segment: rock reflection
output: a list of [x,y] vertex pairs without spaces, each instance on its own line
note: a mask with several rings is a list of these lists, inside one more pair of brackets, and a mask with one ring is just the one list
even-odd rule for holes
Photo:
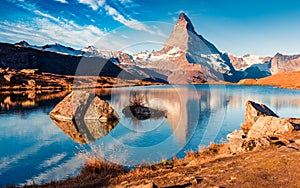
[[84,144],[90,143],[95,141],[106,135],[118,124],[119,120],[119,116],[109,104],[105,101],[94,95],[94,94],[84,90],[78,90],[72,92],[56,105],[54,109],[50,113],[50,117],[59,128],[64,131],[66,135],[67,135],[76,142]]
[[94,142],[102,137],[106,135],[116,126],[118,122],[108,123],[106,122],[104,123],[99,120],[75,120],[77,121],[72,120],[64,121],[52,118],[51,118],[54,123],[68,136],[74,141],[81,144],[86,144]]

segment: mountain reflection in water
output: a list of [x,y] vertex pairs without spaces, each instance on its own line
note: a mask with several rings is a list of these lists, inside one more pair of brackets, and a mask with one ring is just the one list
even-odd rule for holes
[[0,92],[0,113],[9,113],[14,111],[18,112],[19,111],[23,111],[23,109],[32,109],[41,108],[44,106],[48,106],[47,101],[57,100],[59,101],[60,100],[67,95],[70,91],[65,90],[63,91],[41,92],[40,90],[39,92],[33,91],[18,91]]
[[[163,86],[116,88],[102,90],[96,89],[96,95],[110,104],[120,117],[119,123],[111,127],[104,127],[96,122],[86,122],[74,125],[73,122],[63,124],[54,122],[49,118],[49,113],[53,108],[68,92],[51,93],[49,96],[36,94],[34,98],[25,93],[1,93],[0,98],[1,109],[0,122],[0,187],[4,185],[19,184],[45,183],[54,180],[61,180],[77,174],[80,170],[84,162],[74,155],[78,150],[79,142],[100,146],[106,159],[130,166],[140,164],[144,162],[155,162],[170,158],[174,156],[181,157],[185,156],[185,151],[198,150],[199,146],[207,145],[211,142],[220,142],[225,139],[227,134],[236,129],[240,129],[240,124],[244,121],[245,101],[250,100],[265,104],[281,117],[300,117],[300,91],[258,86],[244,86],[228,85],[224,86],[214,85],[176,86],[167,85]],[[164,111],[166,112],[166,116],[141,120],[126,117],[121,111],[130,104],[129,99],[130,93],[133,89],[145,96],[145,106]],[[33,106],[24,105],[34,102]],[[78,138],[77,143],[72,139]]]

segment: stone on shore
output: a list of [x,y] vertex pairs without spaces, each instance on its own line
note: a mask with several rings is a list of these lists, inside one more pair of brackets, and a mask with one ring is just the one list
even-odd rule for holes
[[265,105],[256,103],[252,101],[247,101],[246,105],[245,122],[242,126],[242,130],[236,130],[226,136],[229,142],[229,148],[232,153],[237,153],[245,151],[253,150],[253,149],[271,145],[286,145],[290,142],[285,138],[295,130],[299,130],[299,124],[300,120],[293,118],[281,118],[277,116],[274,112]]
[[227,135],[227,140],[228,140],[230,144],[229,147],[231,152],[234,153],[241,152],[243,150],[242,147],[244,142],[245,134],[242,130],[236,130]]
[[277,115],[270,109],[266,106],[265,105],[256,103],[252,101],[247,101],[246,104],[246,111],[244,121],[245,121],[244,124],[241,125],[242,129],[247,133],[251,128],[254,122],[255,123],[258,119],[259,117],[263,116],[269,116],[280,117]]
[[294,129],[293,125],[291,123],[284,119],[275,117],[273,116],[268,116],[264,117],[259,117],[257,121],[253,124],[251,129],[249,131],[247,137],[250,138],[254,139],[264,137],[270,136],[268,137],[274,136],[278,137],[283,135],[287,133],[291,133]]

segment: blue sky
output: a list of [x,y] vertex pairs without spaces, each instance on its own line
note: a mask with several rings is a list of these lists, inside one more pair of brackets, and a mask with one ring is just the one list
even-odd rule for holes
[[252,54],[267,56],[272,56],[277,52],[288,54],[300,54],[300,0],[246,0],[242,1],[226,0],[148,0],[38,0],[2,0],[0,8],[1,15],[0,22],[0,41],[14,43],[24,39],[32,44],[42,45],[56,42],[76,48],[82,48],[89,45],[94,45],[110,49],[121,49],[129,51],[136,51],[154,48],[158,50],[169,35],[180,12],[185,12],[191,19],[197,32],[216,45],[219,50],[237,55]]

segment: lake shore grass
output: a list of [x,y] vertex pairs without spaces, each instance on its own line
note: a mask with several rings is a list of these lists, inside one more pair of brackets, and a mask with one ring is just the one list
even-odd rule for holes
[[[99,158],[88,157],[84,167],[78,176],[62,181],[51,182],[41,185],[29,185],[23,187],[132,187],[136,186],[163,187],[212,187],[216,186],[221,187],[281,187],[300,186],[300,170],[297,165],[300,155],[299,150],[291,148],[279,146],[271,146],[258,149],[254,151],[244,152],[236,154],[230,153],[229,147],[227,143],[221,144],[216,144],[212,143],[209,147],[202,148],[198,151],[192,152],[187,152],[185,158],[181,159],[174,158],[170,160],[163,160],[159,163],[150,165],[142,165],[132,170],[128,170],[121,166],[104,160]],[[298,86],[292,88],[288,85],[271,85],[273,86],[294,89],[300,89]],[[251,80],[250,85],[256,85],[261,82]],[[215,84],[232,84],[223,82]],[[296,79],[297,77],[300,72],[296,72]],[[247,85],[247,83],[237,83]]]
[[296,71],[294,72],[290,72],[280,73],[267,77],[259,79],[245,79],[238,82],[237,84],[242,85],[248,85],[267,86],[272,86],[280,88],[284,88],[291,89],[300,90],[300,71]]
[[211,81],[203,83],[195,83],[193,84],[198,84],[217,85],[241,85],[252,86],[250,85],[257,86],[271,86],[279,88],[284,88],[289,89],[300,90],[300,71],[296,71],[292,72],[288,72],[280,73],[263,78],[257,79],[243,79],[238,82],[217,81]]
[[84,167],[78,176],[62,181],[52,182],[42,185],[30,185],[24,187],[144,187],[237,187],[287,187],[300,185],[300,170],[296,165],[300,156],[300,152],[295,150],[283,147],[272,146],[261,148],[257,150],[235,154],[230,154],[227,143],[222,144],[211,144],[209,147],[203,148],[196,152],[187,152],[186,156],[182,159],[173,158],[172,160],[163,160],[159,163],[151,165],[142,165],[132,170],[125,170],[122,166],[105,161],[101,159],[89,158]]
[[[32,185],[26,187],[296,187],[300,186],[300,170],[297,165],[300,155],[300,142],[299,119],[292,118],[288,119],[279,117],[267,107],[262,104],[258,104],[249,100],[246,104],[245,123],[250,126],[247,131],[243,130],[243,126],[241,126],[242,130],[235,130],[227,136],[228,142],[220,144],[211,143],[208,147],[199,148],[199,151],[188,151],[183,159],[174,158],[169,160],[162,159],[161,162],[154,164],[141,164],[133,169],[129,170],[122,166],[103,159],[99,153],[103,150],[95,148],[90,151],[84,150],[80,153],[86,160],[85,165],[78,176],[62,181],[52,182],[42,185]],[[266,129],[257,129],[266,119],[269,122],[264,125]]]

